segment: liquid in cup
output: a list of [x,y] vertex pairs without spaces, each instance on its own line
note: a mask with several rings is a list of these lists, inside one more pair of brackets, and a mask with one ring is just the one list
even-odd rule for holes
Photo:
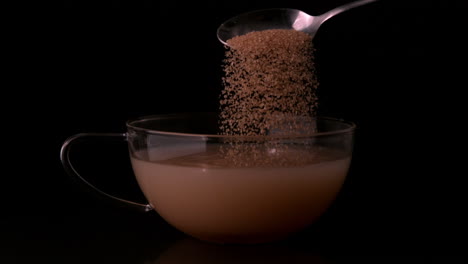
[[[227,243],[258,243],[282,238],[293,232],[300,230],[312,223],[329,207],[339,191],[346,176],[350,163],[350,156],[330,148],[318,147],[311,153],[305,153],[300,147],[288,148],[281,154],[290,157],[311,156],[306,165],[282,166],[267,165],[240,167],[232,165],[227,157],[222,157],[219,145],[209,145],[199,152],[158,161],[164,153],[184,153],[197,152],[181,145],[168,148],[145,150],[146,160],[138,159],[138,152],[130,158],[137,181],[152,207],[168,222],[178,229],[190,235],[207,241]],[[238,158],[250,159],[249,155]]]

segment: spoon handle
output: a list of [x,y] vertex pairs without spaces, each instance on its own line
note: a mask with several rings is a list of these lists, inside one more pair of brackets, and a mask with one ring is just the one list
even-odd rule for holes
[[321,20],[321,23],[325,22],[325,21],[334,16],[348,10],[359,6],[364,5],[369,3],[379,1],[377,0],[358,0],[335,8],[331,10],[326,12],[319,16]]

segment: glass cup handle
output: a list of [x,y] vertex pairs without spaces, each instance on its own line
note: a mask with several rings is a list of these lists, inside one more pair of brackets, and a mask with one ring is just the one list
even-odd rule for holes
[[73,166],[70,160],[69,153],[70,155],[71,146],[76,143],[81,139],[93,137],[102,137],[123,138],[125,141],[127,138],[127,133],[81,133],[70,137],[64,142],[61,148],[60,155],[60,159],[65,170],[69,175],[78,179],[92,189],[98,193],[115,201],[118,201],[119,203],[131,208],[146,212],[153,210],[152,206],[149,204],[143,204],[119,198],[102,191],[93,185],[80,175],[77,171]]

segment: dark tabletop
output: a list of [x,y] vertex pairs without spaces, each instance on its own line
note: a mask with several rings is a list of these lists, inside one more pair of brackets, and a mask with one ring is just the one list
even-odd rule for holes
[[[43,37],[30,42],[45,45],[31,53],[30,64],[42,74],[26,75],[36,89],[31,89],[26,96],[18,89],[21,104],[6,113],[16,123],[4,131],[12,159],[4,164],[2,192],[3,212],[0,221],[0,263],[333,263],[462,263],[467,254],[467,234],[465,169],[456,166],[465,164],[461,137],[448,132],[460,126],[461,120],[453,116],[460,104],[456,92],[461,86],[451,82],[454,76],[464,76],[450,69],[457,57],[448,54],[457,49],[457,40],[452,40],[455,24],[450,24],[444,32],[434,20],[435,14],[448,14],[449,6],[446,2],[428,1],[420,8],[415,2],[399,5],[394,1],[383,1],[342,14],[324,23],[314,40],[320,87],[320,114],[351,120],[357,124],[355,148],[351,169],[342,190],[330,209],[315,223],[305,230],[279,242],[251,246],[210,244],[190,238],[167,224],[156,212],[142,213],[122,208],[94,195],[66,175],[59,161],[60,146],[66,138],[79,132],[124,132],[125,120],[144,115],[177,112],[216,110],[221,81],[221,62],[224,50],[216,38],[216,28],[222,21],[241,12],[268,7],[292,7],[315,15],[348,1],[291,1],[286,3],[266,1],[216,1],[212,4],[196,0],[183,5],[177,1],[146,1],[136,10],[120,1],[108,1],[104,4],[79,1],[65,1],[67,8],[54,15],[47,27],[37,26]],[[124,198],[145,202],[132,175],[125,143],[117,142],[102,146],[82,146],[89,151],[77,158],[83,174],[103,190]],[[17,109],[28,109],[28,116],[18,114]],[[18,129],[24,132],[13,141]],[[45,68],[43,60],[53,67]],[[463,4],[458,9],[467,10]]]

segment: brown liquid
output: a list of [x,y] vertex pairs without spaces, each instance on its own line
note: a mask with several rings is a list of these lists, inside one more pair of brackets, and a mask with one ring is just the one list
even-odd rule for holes
[[[350,162],[350,157],[339,156],[335,153],[323,149],[314,154],[314,158],[309,160],[308,164],[284,167],[273,166],[247,167],[229,166],[228,160],[215,149],[209,149],[202,152],[190,154],[179,158],[171,158],[164,161],[145,161],[132,157],[132,163],[135,174],[141,188],[150,203],[162,217],[179,230],[203,240],[222,242],[256,243],[274,240],[301,229],[310,224],[326,210],[337,194],[345,178]],[[150,159],[158,159],[159,153],[168,153],[163,150],[149,151]],[[297,149],[288,149],[287,155],[305,155]]]

